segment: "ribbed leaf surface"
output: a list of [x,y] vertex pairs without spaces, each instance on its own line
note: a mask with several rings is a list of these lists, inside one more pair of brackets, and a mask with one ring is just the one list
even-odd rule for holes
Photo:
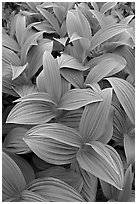
[[127,161],[127,164],[133,164],[135,161],[135,138],[126,134],[124,136],[124,145],[125,153]]
[[49,53],[51,52],[45,51],[43,55],[43,64],[44,74],[44,78],[45,88],[51,97],[51,99],[57,103],[59,102],[61,95],[62,90],[61,85],[61,77],[59,72],[58,63],[57,65],[57,60],[53,58],[53,56]]
[[36,178],[51,177],[56,178],[67,183],[75,189],[80,193],[81,190],[83,186],[83,180],[81,176],[77,173],[70,169],[65,169],[64,167],[58,166],[56,167],[52,167],[46,170],[38,172],[36,175]]
[[80,123],[79,128],[79,130],[85,142],[99,140],[104,130],[108,117],[110,111],[112,96],[112,90],[111,88],[107,88],[102,90],[99,95],[99,96],[104,100],[98,103],[95,103],[87,105],[84,110]]
[[24,177],[19,167],[18,166],[10,156],[4,152],[2,154],[2,199],[3,201],[9,198],[13,198],[18,196],[18,195],[26,186],[26,182]]
[[68,127],[58,123],[51,123],[49,124],[45,124],[37,126],[36,126],[28,131],[25,136],[24,139],[27,144],[34,153],[39,157],[45,161],[51,163],[59,165],[60,164],[66,164],[71,162],[75,158],[77,150],[81,145],[82,142],[81,137],[78,132],[74,129]]
[[107,78],[107,79],[110,83],[114,89],[115,92],[121,104],[129,118],[134,125],[135,121],[135,89],[130,83],[125,80],[118,78],[115,77],[111,78]]
[[84,89],[72,89],[68,91],[62,96],[62,97],[58,105],[58,109],[70,110],[74,110],[82,107],[83,106],[87,105],[88,104],[102,101],[102,98],[94,92],[90,91],[92,90]]
[[123,165],[121,160],[117,152],[111,147],[107,145],[103,145],[102,143],[96,141],[89,144],[87,145],[78,151],[77,155],[77,159],[80,166],[85,170],[97,177],[115,186],[116,188],[121,189],[123,188],[123,181],[124,177],[123,172]]
[[81,196],[74,188],[70,186],[66,183],[58,179],[54,178],[39,178],[41,179],[36,179],[31,183],[30,184],[27,188],[27,189],[40,195],[51,202],[83,202],[85,201]]
[[55,107],[53,103],[44,101],[42,100],[29,100],[27,101],[23,101],[16,104],[13,108],[9,114],[6,122],[9,123],[26,124],[38,124],[47,122],[56,116],[56,115],[54,112]]
[[19,202],[48,202],[50,201],[46,199],[40,195],[29,190],[25,190],[20,193],[20,198]]
[[105,3],[104,3],[100,10],[101,13],[105,13],[106,12],[115,6],[116,6],[117,2],[107,2]]
[[15,51],[19,52],[20,48],[17,42],[12,38],[8,35],[4,33],[2,33],[2,46],[6,47],[14,51]]

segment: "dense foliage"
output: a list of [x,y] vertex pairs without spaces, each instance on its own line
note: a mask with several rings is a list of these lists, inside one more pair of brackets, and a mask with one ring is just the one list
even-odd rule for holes
[[135,182],[135,79],[135,15],[134,2],[96,2],[85,3],[71,2],[20,2],[4,2],[2,6],[3,17],[2,22],[2,88],[3,94],[2,117],[3,142],[2,165],[2,198],[4,202],[81,202],[110,201],[125,202],[134,200]]

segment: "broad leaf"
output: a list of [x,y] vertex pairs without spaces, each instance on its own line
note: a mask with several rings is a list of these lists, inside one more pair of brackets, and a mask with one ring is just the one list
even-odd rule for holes
[[108,183],[100,179],[100,182],[104,196],[108,199],[111,200],[109,199],[114,199],[114,197],[116,201],[119,193],[119,190],[115,187]]
[[100,10],[101,13],[105,13],[109,10],[113,8],[113,7],[117,5],[117,2],[107,2],[104,4],[103,5]]
[[19,44],[21,47],[21,41],[22,35],[23,35],[26,28],[26,16],[25,16],[20,13],[18,13],[16,19],[16,28],[15,26],[16,33],[16,37]]
[[127,30],[132,29],[128,26],[120,24],[115,24],[117,25],[108,26],[104,28],[103,28],[96,32],[94,36],[92,37],[91,42],[90,50],[93,50],[94,49],[102,43],[116,35],[125,31],[129,31]]
[[37,46],[35,46],[32,48],[28,54],[28,58],[29,68],[27,71],[27,77],[30,78],[34,76],[34,75],[42,65],[42,57],[45,50],[50,51],[48,52],[52,52],[53,45],[53,41],[52,41],[48,39],[43,39],[39,41]]
[[27,84],[23,85],[17,85],[14,87],[13,88],[20,97],[22,97],[26,96],[30,94],[37,93],[38,91],[37,87],[35,87],[37,86],[32,84],[26,85]]
[[61,124],[55,123],[49,123],[51,124],[40,125],[33,128],[29,130],[26,134],[24,138],[25,141],[32,151],[39,157],[45,161],[54,164],[58,165],[70,163],[75,159],[76,153],[82,142],[81,137],[78,132],[74,129],[68,127]]
[[112,75],[117,72],[122,70],[126,65],[126,60],[122,57],[118,55],[108,55],[108,57],[104,57],[104,59],[102,58],[98,61],[101,61],[95,66],[91,70],[87,76],[86,80],[85,81],[86,84],[90,84],[99,82],[101,79],[108,75]]
[[15,65],[16,66],[20,66],[21,65],[20,60],[17,54],[11,50],[7,48],[2,46],[2,60],[9,64]]
[[21,63],[24,64],[25,64],[27,59],[27,55],[29,50],[32,45],[37,45],[37,38],[42,35],[44,31],[40,31],[42,32],[39,32],[32,34],[29,36],[28,37],[25,41],[21,48]]
[[88,69],[90,67],[84,66],[80,63],[79,62],[77,59],[67,54],[62,54],[61,56],[57,58],[59,68],[68,68],[75,69],[80,71],[84,71]]
[[56,178],[67,183],[75,189],[80,193],[81,190],[83,186],[83,180],[81,176],[77,173],[70,169],[65,169],[64,167],[58,166],[57,167],[53,167],[46,169],[48,170],[41,171],[36,174],[36,178],[38,178],[51,177]]
[[[79,130],[85,142],[98,140],[101,139],[101,136],[103,132],[107,121],[110,110],[112,97],[112,90],[111,88],[107,88],[107,89],[102,90],[99,95],[103,100],[98,103],[95,103],[87,105],[84,110],[79,126]],[[106,139],[105,140],[106,142]]]
[[128,82],[122,79],[114,77],[110,78],[106,78],[110,83],[114,89],[115,92],[121,104],[129,118],[134,125],[135,121],[135,90],[133,86]]
[[[25,190],[20,193],[20,198],[19,202],[48,202],[50,201],[46,199],[40,195],[29,190]],[[29,2],[27,3],[31,3],[33,2]]]
[[85,201],[79,193],[72,187],[66,183],[58,179],[54,178],[39,178],[41,179],[36,179],[32,182],[30,184],[27,188],[27,190],[29,190],[40,195],[51,202],[83,202]]
[[123,172],[123,165],[121,160],[118,154],[113,148],[96,141],[97,142],[93,142],[80,149],[77,153],[77,158],[78,162],[81,167],[82,168],[95,176],[113,185],[117,188],[121,190],[123,187],[123,181],[124,177]]
[[7,135],[5,138],[4,142],[3,147],[6,148],[7,151],[16,153],[17,154],[22,154],[30,152],[30,149],[29,148],[24,141],[23,138],[28,129],[22,127],[19,127],[12,129]]
[[61,85],[61,77],[59,71],[58,65],[56,59],[54,59],[52,55],[47,51],[45,51],[43,55],[43,61],[44,77],[44,82],[45,88],[49,94],[52,100],[56,102],[57,103],[59,102],[61,95],[62,90]]
[[83,106],[87,105],[88,104],[102,101],[102,98],[94,92],[88,89],[72,89],[68,91],[62,96],[62,97],[59,103],[57,108],[59,109],[70,110],[74,110],[82,107]]
[[51,14],[48,10],[44,9],[40,6],[37,6],[37,8],[40,12],[48,21],[53,27],[59,35],[60,33],[60,29],[59,24],[57,20],[54,16],[54,15]]
[[62,68],[64,69],[60,69],[60,72],[63,77],[71,84],[75,87],[78,88],[83,88],[84,80],[83,73],[80,71],[74,69]]
[[13,198],[17,197],[20,192],[26,187],[26,182],[24,177],[19,167],[18,166],[10,156],[4,152],[2,154],[2,199],[3,201],[9,198]]
[[91,174],[80,167],[77,161],[78,160],[75,161],[71,164],[71,168],[75,171],[80,174],[83,180],[83,187],[81,191],[81,194],[86,201],[89,202],[95,202],[96,199],[97,187],[98,182],[96,177]]
[[12,38],[8,35],[3,33],[2,34],[2,46],[6,47],[14,51],[19,52],[20,48],[17,42]]
[[12,80],[16,79],[19,75],[21,75],[26,68],[27,68],[28,64],[27,62],[25,65],[21,66],[15,66],[11,65],[12,71]]
[[29,101],[24,101],[20,102],[14,106],[14,107],[9,114],[6,122],[9,123],[26,124],[36,124],[45,123],[49,121],[57,115],[54,112],[55,108],[54,104],[50,102],[46,102],[45,100],[27,100]]

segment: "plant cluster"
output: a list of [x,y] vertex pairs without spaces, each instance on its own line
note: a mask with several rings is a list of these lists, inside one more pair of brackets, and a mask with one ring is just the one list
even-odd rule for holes
[[[25,3],[15,3],[17,11],[10,14],[3,23],[2,38],[2,69],[3,113],[3,142],[2,165],[3,176],[2,185],[2,198],[4,202],[91,202],[100,201],[98,195],[100,189],[106,201],[126,202],[134,200],[135,148],[135,47],[134,11],[125,4],[114,2],[97,3],[93,2],[88,3],[68,2],[29,2]],[[126,9],[126,13],[121,12],[122,4]],[[132,9],[135,3],[130,3]],[[3,15],[5,10],[3,3]]]

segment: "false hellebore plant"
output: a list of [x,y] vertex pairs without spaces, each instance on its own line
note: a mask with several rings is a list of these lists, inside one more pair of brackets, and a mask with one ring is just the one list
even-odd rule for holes
[[[104,15],[107,11],[116,5],[116,3],[107,3],[99,10],[96,3],[91,3],[94,9],[90,9],[85,3],[81,3],[74,7],[74,3],[62,2],[64,3],[28,3],[33,12],[22,11],[14,17],[12,26],[10,36],[3,32],[3,92],[19,98],[14,101],[16,103],[8,115],[6,123],[21,124],[13,128],[4,139],[3,149],[3,201],[39,201],[44,202],[53,201],[57,202],[64,201],[74,202],[95,201],[97,188],[97,178],[99,178],[104,194],[108,199],[118,201],[128,201],[131,195],[133,178],[132,167],[134,164],[134,91],[134,45],[133,28],[128,25],[133,16],[124,19],[117,23],[112,17]],[[27,154],[31,152],[35,153],[41,160],[53,165],[52,167],[43,169],[35,174],[28,162],[17,154]],[[109,144],[110,140],[115,140],[115,145],[120,144],[124,147],[126,158],[126,168],[124,165],[121,156],[116,149]],[[98,29],[90,22],[96,19],[100,28]],[[55,58],[52,51],[58,50],[61,53]],[[44,38],[45,33],[53,35],[52,39]],[[128,72],[128,79],[123,78]],[[69,165],[69,169],[64,168],[64,165]],[[33,17],[38,20],[33,23]],[[49,8],[54,10],[50,12]],[[88,57],[92,58],[88,61]],[[34,83],[32,79],[36,79]]]

